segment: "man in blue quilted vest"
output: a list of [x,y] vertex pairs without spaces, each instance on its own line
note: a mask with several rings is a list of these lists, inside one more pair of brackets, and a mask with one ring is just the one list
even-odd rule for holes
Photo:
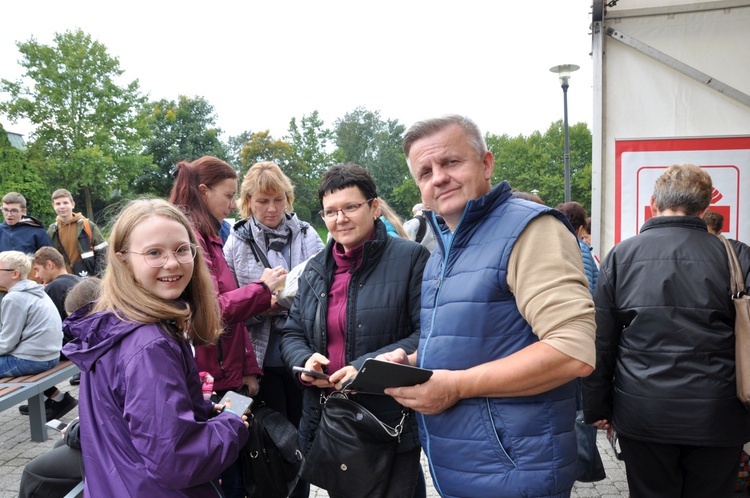
[[594,310],[575,235],[562,214],[546,206],[515,198],[507,181],[491,187],[494,158],[475,123],[461,116],[448,116],[416,123],[407,131],[403,146],[412,175],[417,181],[423,201],[434,210],[425,213],[439,240],[425,270],[422,290],[421,335],[418,351],[408,357],[401,351],[390,353],[385,358],[435,370],[432,378],[422,385],[387,390],[398,402],[417,411],[421,441],[428,458],[435,486],[443,497],[468,497],[569,496],[575,479],[577,450],[574,423],[576,412],[575,378],[591,374],[595,362],[594,335]]

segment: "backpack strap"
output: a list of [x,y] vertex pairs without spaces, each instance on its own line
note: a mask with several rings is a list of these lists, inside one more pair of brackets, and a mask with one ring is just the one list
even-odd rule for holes
[[420,243],[423,239],[426,233],[427,227],[427,222],[424,216],[417,216],[419,222],[419,226],[415,238],[415,242]]
[[89,238],[90,244],[93,248],[93,237],[92,232],[89,221],[88,219],[84,217],[83,220],[83,227],[87,234]]

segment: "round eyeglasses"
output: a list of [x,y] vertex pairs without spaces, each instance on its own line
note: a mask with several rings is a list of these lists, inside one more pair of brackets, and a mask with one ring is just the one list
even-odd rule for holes
[[360,207],[373,201],[375,199],[372,198],[359,203],[355,203],[347,205],[340,209],[324,209],[319,211],[318,213],[324,220],[328,219],[331,220],[337,217],[339,212],[343,213],[345,217],[346,216],[355,213]]
[[186,264],[193,261],[197,253],[197,248],[193,243],[180,245],[175,251],[170,251],[160,248],[152,248],[145,252],[139,252],[131,250],[122,251],[123,254],[130,252],[136,254],[142,255],[147,265],[154,268],[163,267],[167,262],[170,254],[173,254],[177,262],[181,264]]

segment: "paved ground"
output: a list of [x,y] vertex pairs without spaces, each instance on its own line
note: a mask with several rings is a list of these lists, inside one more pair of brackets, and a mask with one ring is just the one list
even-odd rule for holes
[[[51,448],[58,433],[48,430],[50,438],[44,442],[32,442],[30,438],[28,418],[21,415],[15,407],[0,413],[0,498],[16,498],[22,471],[28,461]],[[599,436],[598,443],[607,474],[607,479],[596,483],[577,483],[573,490],[572,497],[577,498],[599,497],[608,498],[628,497],[628,493],[623,463],[615,459],[608,443],[602,432]],[[432,485],[425,459],[423,459],[428,486],[428,497],[435,498],[439,496]],[[62,391],[68,391],[77,398],[77,387],[66,382],[58,386]],[[325,491],[313,488],[310,498],[321,498],[329,496]],[[62,418],[67,423],[77,415],[77,408]]]

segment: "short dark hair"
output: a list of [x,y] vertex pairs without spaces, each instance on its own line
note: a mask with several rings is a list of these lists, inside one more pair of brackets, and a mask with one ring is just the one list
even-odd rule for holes
[[554,208],[563,213],[576,231],[582,226],[586,229],[588,215],[583,207],[577,202],[573,201],[559,204]]
[[64,259],[61,253],[53,247],[49,246],[43,246],[35,252],[32,264],[44,266],[47,261],[50,261],[56,268],[60,269],[64,267],[65,265]]
[[322,208],[322,202],[324,195],[353,186],[358,187],[367,200],[373,199],[378,197],[376,185],[370,173],[364,167],[351,163],[334,165],[325,172],[318,190],[319,200]]
[[718,234],[722,233],[723,229],[723,225],[724,217],[720,213],[712,211],[706,211],[703,218],[706,223],[708,228],[714,233]]

